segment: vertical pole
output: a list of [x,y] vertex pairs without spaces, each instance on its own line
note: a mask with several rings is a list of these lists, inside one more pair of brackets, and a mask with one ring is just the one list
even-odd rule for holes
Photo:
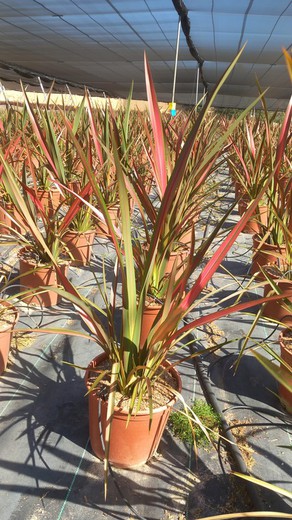
[[177,37],[176,46],[175,63],[174,70],[173,85],[172,96],[171,107],[174,111],[175,110],[174,106],[174,102],[176,83],[177,71],[178,57],[180,38],[181,23],[181,19],[180,17],[178,22]]

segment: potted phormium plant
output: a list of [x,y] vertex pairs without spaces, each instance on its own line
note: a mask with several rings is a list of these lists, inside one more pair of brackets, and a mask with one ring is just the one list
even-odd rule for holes
[[[161,307],[160,301],[164,299],[168,290],[169,274],[174,271],[176,283],[186,269],[194,251],[194,224],[208,194],[207,182],[219,163],[219,159],[225,148],[216,146],[220,128],[209,115],[207,109],[199,120],[195,120],[192,112],[186,119],[181,129],[172,128],[168,119],[160,114],[149,66],[145,62],[147,93],[150,108],[148,121],[147,115],[143,114],[143,125],[145,137],[143,144],[148,162],[149,176],[152,175],[153,196],[149,198],[149,191],[145,185],[145,175],[140,176],[139,162],[135,159],[137,155],[132,149],[141,141],[132,137],[127,148],[124,143],[125,130],[117,125],[112,112],[108,122],[111,147],[107,156],[111,158],[112,171],[117,171],[116,159],[124,175],[126,186],[139,211],[140,223],[136,236],[133,232],[132,238],[137,282],[137,290],[145,284],[145,273],[151,273],[148,284],[147,300],[143,315],[144,321],[149,313],[149,324],[153,322]],[[181,160],[180,168],[167,195],[169,197],[167,209],[161,209],[166,190],[179,159]],[[96,126],[93,125],[94,115],[89,97],[88,102],[93,142],[99,144]],[[181,151],[189,133],[191,133],[188,151],[182,159]]]
[[[61,219],[61,224],[59,230],[67,254],[70,260],[71,265],[76,266],[81,266],[88,265],[91,257],[93,244],[96,232],[95,227],[95,221],[93,218],[91,209],[80,199],[76,197],[75,192],[64,186],[62,188],[66,194],[66,202],[64,206],[65,215]],[[91,189],[88,183],[79,193],[87,200],[91,200]]]
[[[6,154],[0,152],[2,161],[1,168],[3,186],[21,220],[26,226],[27,233],[14,232],[13,236],[16,243],[22,246],[19,252],[20,268],[20,286],[29,289],[23,297],[27,303],[40,304],[50,306],[58,303],[59,298],[57,294],[49,291],[48,287],[60,283],[55,268],[56,264],[65,272],[71,259],[81,265],[89,261],[94,233],[91,211],[84,204],[83,199],[90,200],[92,190],[83,168],[79,176],[79,184],[75,186],[82,198],[75,197],[71,189],[66,186],[66,167],[76,168],[80,161],[73,139],[77,140],[83,147],[87,157],[92,157],[89,148],[90,139],[79,135],[78,128],[84,126],[84,102],[82,102],[74,118],[68,113],[68,125],[70,122],[70,139],[61,124],[62,120],[61,110],[49,111],[47,107],[42,111],[35,112],[24,91],[25,105],[30,124],[24,125],[20,141],[22,143],[24,160],[21,179],[19,179],[19,172]],[[38,189],[40,172],[52,189],[62,195],[57,204],[50,199],[40,198]],[[85,233],[85,242],[82,247],[67,244],[68,235],[77,230],[78,239]],[[70,147],[70,156],[75,158],[65,161]],[[65,146],[61,138],[66,133]],[[87,259],[82,255],[83,250],[87,255]],[[38,290],[46,285],[47,289]],[[64,194],[69,194],[66,199]]]
[[[67,204],[65,215],[61,210],[61,205],[52,216],[50,207],[42,204],[33,188],[22,183],[23,193],[16,179],[14,170],[6,161],[0,151],[0,155],[4,169],[2,176],[3,183],[18,213],[26,223],[27,232],[22,234],[14,230],[12,237],[2,236],[2,243],[15,243],[21,246],[18,254],[19,258],[19,279],[22,292],[21,296],[27,304],[34,304],[46,307],[54,305],[61,299],[56,292],[50,291],[50,287],[60,283],[56,266],[64,273],[67,271],[70,260],[70,255],[62,237],[69,231],[71,226],[84,206],[83,197],[88,198],[92,189],[88,183],[80,193],[81,199],[76,198],[69,207]],[[88,208],[86,208],[86,216],[88,213]]]
[[[264,265],[271,264],[275,264],[285,271],[289,269],[289,265],[291,265],[291,244],[292,222],[291,213],[292,203],[292,198],[291,193],[292,181],[290,172],[291,168],[291,160],[289,157],[289,142],[291,138],[290,128],[292,113],[292,96],[290,99],[275,143],[269,134],[269,161],[267,165],[269,175],[273,171],[272,180],[265,194],[267,203],[266,222],[259,221],[259,232],[253,237],[254,247],[254,252],[251,272],[262,278],[261,269]],[[264,102],[266,130],[269,128],[269,116]]]
[[[266,127],[260,113],[257,117],[250,116],[237,128],[235,133],[229,139],[231,146],[228,150],[227,155],[227,160],[235,188],[235,196],[238,201],[238,211],[241,216],[250,202],[256,198],[269,173],[270,159],[270,136],[271,130]],[[247,224],[243,231],[247,233],[254,234],[259,232],[259,223],[267,224],[267,202],[265,198],[259,202],[254,215]]]
[[81,266],[88,265],[90,262],[93,244],[96,232],[95,227],[95,223],[92,218],[92,213],[90,209],[83,206],[79,211],[75,218],[70,225],[68,230],[63,235],[62,240],[66,248],[66,251],[69,257],[71,265],[76,266]]
[[[93,144],[90,156],[95,158],[93,169],[109,214],[114,225],[117,225],[119,220],[119,192],[113,154],[113,139],[117,140],[117,136],[120,136],[118,147],[118,154],[120,158],[132,168],[135,161],[131,154],[133,148],[130,144],[133,140],[131,133],[131,118],[132,120],[132,125],[137,133],[137,125],[135,120],[130,117],[131,111],[132,87],[125,106],[125,108],[113,109],[110,100],[106,101],[105,108],[101,110],[96,110],[90,101],[90,97],[86,94],[88,113],[90,125],[90,140]],[[104,219],[97,215],[96,228],[97,236],[102,237],[109,237],[109,229]],[[94,204],[99,208],[99,201],[95,198]],[[135,153],[138,153],[135,147]]]
[[[2,155],[2,162],[4,165],[3,182],[8,193],[17,211],[21,217],[26,223],[27,232],[24,234],[20,233],[15,230],[11,237],[3,237],[2,243],[15,243],[21,246],[18,253],[20,266],[19,267],[19,277],[21,289],[24,289],[23,299],[29,304],[48,306],[56,304],[58,300],[58,296],[54,293],[50,292],[48,287],[58,283],[57,276],[55,269],[55,264],[61,265],[63,271],[67,270],[68,262],[63,257],[64,246],[60,238],[58,231],[59,222],[57,211],[52,217],[49,207],[42,204],[37,197],[33,189],[25,185],[23,187],[24,196],[15,177],[15,173],[12,168],[5,160]],[[47,285],[47,290],[43,289],[40,294],[39,287]]]

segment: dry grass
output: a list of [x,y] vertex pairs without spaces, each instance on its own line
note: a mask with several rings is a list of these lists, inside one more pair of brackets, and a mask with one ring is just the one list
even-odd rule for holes
[[32,345],[35,339],[33,335],[27,332],[19,332],[15,331],[15,332],[12,339],[11,345],[12,349],[16,349],[21,351],[24,350]]
[[255,461],[253,457],[254,450],[251,447],[248,441],[249,438],[257,433],[260,429],[255,427],[254,423],[249,419],[245,418],[239,421],[238,419],[230,418],[227,417],[227,421],[231,428],[232,433],[235,439],[244,461],[248,470],[250,470],[253,468]]

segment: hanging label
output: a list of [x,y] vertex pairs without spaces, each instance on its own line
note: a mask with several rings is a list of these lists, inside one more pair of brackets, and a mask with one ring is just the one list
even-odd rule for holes
[[173,102],[169,103],[169,109],[171,116],[175,116],[176,114],[176,103],[171,103]]

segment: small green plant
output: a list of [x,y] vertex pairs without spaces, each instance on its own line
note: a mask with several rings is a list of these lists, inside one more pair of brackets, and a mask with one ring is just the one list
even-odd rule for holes
[[[219,414],[215,412],[211,405],[201,399],[199,399],[194,401],[193,405],[190,408],[192,415],[196,416],[198,420],[197,423],[189,419],[184,409],[178,410],[171,413],[169,421],[169,425],[171,430],[174,435],[184,442],[191,444],[195,441],[197,446],[208,446],[210,443],[218,438],[221,421]],[[210,441],[200,425],[200,422],[208,432],[210,439]]]

